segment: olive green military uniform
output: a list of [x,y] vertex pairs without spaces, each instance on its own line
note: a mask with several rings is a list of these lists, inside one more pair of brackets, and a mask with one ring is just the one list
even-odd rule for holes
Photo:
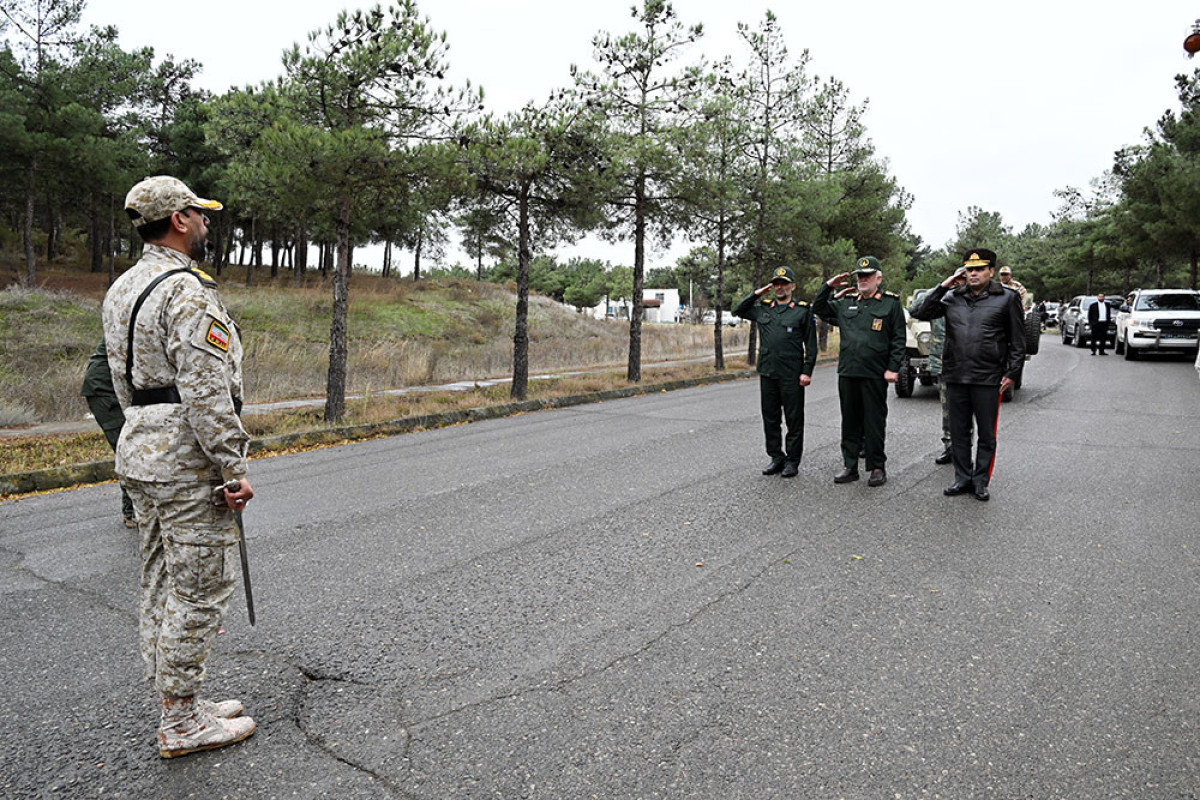
[[[121,430],[125,421],[113,384],[111,372],[108,362],[105,343],[102,339],[89,360],[81,389],[81,393],[110,446],[115,453]],[[127,525],[132,525],[134,518],[133,504],[126,490],[122,486],[122,513]]]
[[842,427],[842,451],[845,467],[857,470],[860,449],[864,451],[868,470],[885,468],[886,457],[884,448],[887,412],[887,384],[884,371],[899,372],[905,351],[905,318],[899,297],[889,292],[876,292],[872,297],[862,297],[856,293],[840,299],[833,299],[834,289],[825,283],[812,303],[814,313],[841,331],[838,369]]
[[[793,299],[785,304],[772,299],[760,299],[758,295],[752,294],[739,302],[733,313],[737,316],[757,323],[760,336],[760,346],[757,367],[760,378],[760,400],[767,455],[773,460],[781,459],[799,465],[803,450],[804,404],[804,387],[799,384],[800,375],[811,376],[817,357],[816,331],[811,306],[806,302]],[[787,422],[786,446],[781,434],[781,422]]]

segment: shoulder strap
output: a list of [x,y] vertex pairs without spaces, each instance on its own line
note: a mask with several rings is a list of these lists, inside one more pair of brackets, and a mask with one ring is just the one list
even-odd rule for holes
[[181,273],[190,273],[204,284],[203,278],[190,268],[176,268],[163,273],[158,276],[147,285],[136,300],[131,313],[128,330],[125,377],[131,390],[135,389],[132,375],[134,336],[137,317],[143,304],[151,292],[164,280],[173,275]]

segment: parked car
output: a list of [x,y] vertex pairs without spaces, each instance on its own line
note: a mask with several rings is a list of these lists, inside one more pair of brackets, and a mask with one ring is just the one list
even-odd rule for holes
[[1190,290],[1152,289],[1138,289],[1133,294],[1132,303],[1122,305],[1116,320],[1116,352],[1125,356],[1126,360],[1136,360],[1143,352],[1168,350],[1197,351],[1200,332],[1200,293]]
[[[1059,308],[1059,327],[1062,344],[1072,344],[1080,349],[1090,342],[1091,331],[1088,322],[1088,309],[1097,302],[1097,297],[1093,295],[1087,296],[1076,296],[1063,308]],[[1122,301],[1114,297],[1106,297],[1105,301],[1110,310],[1106,335],[1109,345],[1114,344],[1116,340],[1116,317]]]
[[[743,321],[734,315],[731,311],[722,311],[722,325],[730,327],[736,327]],[[711,309],[703,313],[701,323],[707,325],[714,325],[716,318],[716,311]]]
[[1059,317],[1060,303],[1056,302],[1046,302],[1044,305],[1046,313],[1046,318],[1043,324],[1047,327],[1057,327],[1059,323]]

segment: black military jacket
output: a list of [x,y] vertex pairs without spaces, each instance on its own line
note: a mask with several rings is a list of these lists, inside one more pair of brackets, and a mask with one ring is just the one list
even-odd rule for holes
[[946,336],[943,352],[941,379],[948,383],[999,385],[1003,376],[1015,378],[1023,365],[1024,357],[1023,309],[1019,294],[992,280],[986,290],[978,295],[971,294],[965,285],[949,290],[940,285],[928,293],[921,305],[912,315],[919,319],[930,320],[945,316]]
[[811,375],[817,359],[816,332],[811,308],[808,303],[794,299],[786,303],[780,303],[772,299],[762,300],[754,293],[738,303],[732,312],[737,316],[757,323],[760,334],[760,344],[757,366],[758,373],[766,377],[781,379],[797,379],[801,375]]
[[838,374],[845,377],[862,377],[883,379],[885,371],[899,372],[905,353],[905,316],[899,297],[889,292],[876,292],[872,297],[861,297],[856,293],[840,299],[832,299],[833,290],[828,284],[823,284],[813,303],[813,311],[825,321],[838,327],[840,332],[840,344]]

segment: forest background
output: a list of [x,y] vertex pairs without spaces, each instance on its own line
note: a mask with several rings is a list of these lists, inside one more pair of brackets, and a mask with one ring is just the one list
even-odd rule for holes
[[[597,33],[559,89],[515,112],[492,112],[481,89],[448,81],[448,40],[411,1],[341,14],[284,55],[279,79],[214,95],[195,86],[200,63],[157,55],[153,47],[121,48],[115,27],[83,27],[84,0],[5,0],[0,8],[0,254],[8,282],[36,291],[41,270],[68,263],[111,281],[141,249],[122,208],[125,191],[144,175],[169,173],[226,204],[212,224],[212,269],[221,278],[283,292],[285,287],[324,287],[328,308],[325,420],[344,418],[351,332],[350,289],[356,247],[382,247],[380,280],[510,284],[512,397],[528,392],[530,291],[583,310],[607,299],[629,301],[626,380],[641,381],[643,289],[677,287],[696,315],[705,308],[726,309],[780,263],[794,267],[802,297],[867,252],[883,260],[893,292],[933,284],[952,269],[965,247],[994,248],[1038,297],[1055,300],[1098,290],[1123,293],[1137,286],[1197,286],[1200,222],[1198,72],[1176,78],[1178,106],[1147,122],[1144,139],[1115,152],[1111,168],[1083,187],[1062,187],[1051,219],[1014,231],[998,213],[968,203],[958,216],[955,238],[936,249],[910,230],[911,197],[867,133],[867,107],[837,78],[815,76],[807,51],[790,52],[776,16],[737,26],[740,53],[717,61],[704,58],[702,21],[682,21],[666,0],[641,0],[626,31]],[[630,261],[556,257],[556,248],[589,235],[628,245]],[[647,251],[681,239],[694,245],[672,264],[649,265]],[[711,333],[715,369],[725,369],[720,313]],[[16,325],[27,296],[6,305],[4,325]],[[755,362],[755,330],[743,341],[749,365]],[[467,254],[468,264],[447,257],[451,249]]]

